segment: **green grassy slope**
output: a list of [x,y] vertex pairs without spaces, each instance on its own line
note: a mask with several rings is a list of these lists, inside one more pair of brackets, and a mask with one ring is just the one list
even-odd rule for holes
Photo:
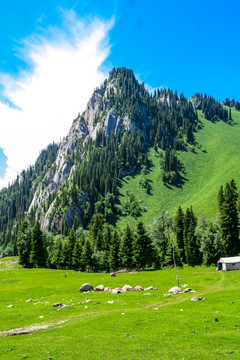
[[[139,180],[144,175],[140,174],[134,177],[126,177],[122,183],[120,201],[124,204],[126,192],[134,194],[142,209],[142,218],[145,223],[150,225],[161,209],[167,210],[174,214],[180,204],[184,209],[192,205],[195,212],[199,215],[204,214],[211,219],[214,219],[218,210],[217,197],[220,186],[234,178],[239,186],[240,180],[240,168],[239,164],[240,156],[240,113],[232,109],[232,116],[234,120],[234,126],[227,125],[223,122],[212,123],[201,118],[203,128],[195,134],[198,145],[195,147],[194,152],[190,150],[179,152],[179,156],[184,168],[183,175],[183,183],[180,187],[169,186],[165,186],[162,181],[162,177],[160,167],[160,159],[159,154],[152,149],[150,155],[153,165],[152,169],[146,177],[150,179],[153,190],[151,195],[147,195],[145,190],[139,184]],[[127,215],[119,218],[117,223],[120,227],[127,222],[132,223],[137,222],[134,218]]]
[[[0,360],[30,359],[53,360],[106,359],[123,360],[140,359],[187,360],[216,359],[222,357],[229,359],[240,359],[239,343],[240,329],[240,271],[217,273],[214,268],[179,268],[180,284],[186,284],[197,292],[164,297],[170,287],[176,285],[176,269],[167,269],[159,271],[128,274],[118,274],[116,278],[112,278],[107,274],[91,274],[42,269],[22,269],[19,265],[9,263],[9,258],[0,262]],[[146,286],[153,285],[158,290],[121,293],[114,295],[109,292],[79,293],[80,284],[88,282],[95,286],[101,283],[109,287],[121,286],[125,284]],[[32,330],[27,335],[9,336],[2,330],[21,328],[22,332]],[[56,302],[64,302],[69,308],[58,310],[51,305]],[[194,296],[202,296],[204,300],[196,302],[189,301]],[[86,303],[86,298],[90,299],[91,303]],[[26,302],[31,296],[32,302]],[[7,307],[11,304],[12,308]]]

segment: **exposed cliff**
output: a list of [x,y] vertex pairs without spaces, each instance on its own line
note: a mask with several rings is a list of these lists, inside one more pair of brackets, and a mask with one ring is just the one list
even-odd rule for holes
[[[103,131],[106,137],[115,136],[120,132],[126,130],[132,133],[140,129],[143,135],[146,145],[149,141],[147,134],[147,128],[153,119],[147,114],[147,110],[145,105],[138,106],[138,110],[142,117],[142,121],[137,124],[128,113],[119,113],[111,102],[111,98],[110,93],[114,96],[122,96],[118,78],[110,79],[100,87],[96,89],[87,104],[86,110],[76,118],[73,122],[68,135],[62,141],[58,151],[56,160],[49,171],[46,174],[42,182],[37,188],[29,208],[29,213],[34,210],[35,214],[35,218],[40,218],[40,223],[43,228],[52,228],[56,230],[60,230],[63,222],[67,221],[68,227],[72,227],[75,215],[81,225],[82,221],[81,210],[71,203],[60,215],[56,212],[53,216],[54,208],[58,207],[56,204],[58,195],[60,195],[62,186],[71,180],[76,169],[74,162],[74,158],[77,148],[78,154],[82,160],[85,158],[84,145],[89,138],[95,141],[99,131]],[[51,205],[46,209],[46,205],[52,197]]]

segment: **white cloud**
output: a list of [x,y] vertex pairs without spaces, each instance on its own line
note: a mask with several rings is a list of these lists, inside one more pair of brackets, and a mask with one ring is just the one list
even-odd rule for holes
[[110,53],[110,47],[108,41],[108,32],[113,25],[113,21],[106,22],[97,20],[87,21],[77,19],[76,14],[72,11],[64,13],[63,27],[61,29],[54,27],[48,29],[42,37],[31,37],[24,41],[24,46],[21,52],[25,59],[31,66],[31,70],[21,72],[15,78],[6,74],[0,74],[0,82],[5,86],[4,95],[16,108],[0,101],[0,119],[1,123],[0,140],[0,147],[4,149],[4,153],[7,157],[7,170],[4,179],[0,179],[0,188],[4,187],[16,177],[16,172],[19,172],[34,163],[40,151],[53,141],[57,142],[68,133],[73,119],[77,117],[78,112],[85,110],[87,102],[91,95],[94,88],[104,80],[105,75],[99,68]]

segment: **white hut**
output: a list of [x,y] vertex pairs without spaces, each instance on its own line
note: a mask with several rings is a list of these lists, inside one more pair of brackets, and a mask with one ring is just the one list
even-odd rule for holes
[[217,268],[220,270],[228,271],[231,270],[240,270],[240,256],[235,256],[237,257],[230,257],[220,258],[217,264]]

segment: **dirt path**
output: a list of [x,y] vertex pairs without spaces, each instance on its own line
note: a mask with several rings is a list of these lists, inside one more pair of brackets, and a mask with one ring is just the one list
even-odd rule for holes
[[0,337],[12,336],[17,335],[24,335],[29,334],[35,331],[48,329],[50,327],[54,327],[59,326],[65,323],[68,320],[64,320],[56,323],[52,323],[46,324],[48,323],[36,324],[24,327],[17,328],[8,330],[0,331]]

